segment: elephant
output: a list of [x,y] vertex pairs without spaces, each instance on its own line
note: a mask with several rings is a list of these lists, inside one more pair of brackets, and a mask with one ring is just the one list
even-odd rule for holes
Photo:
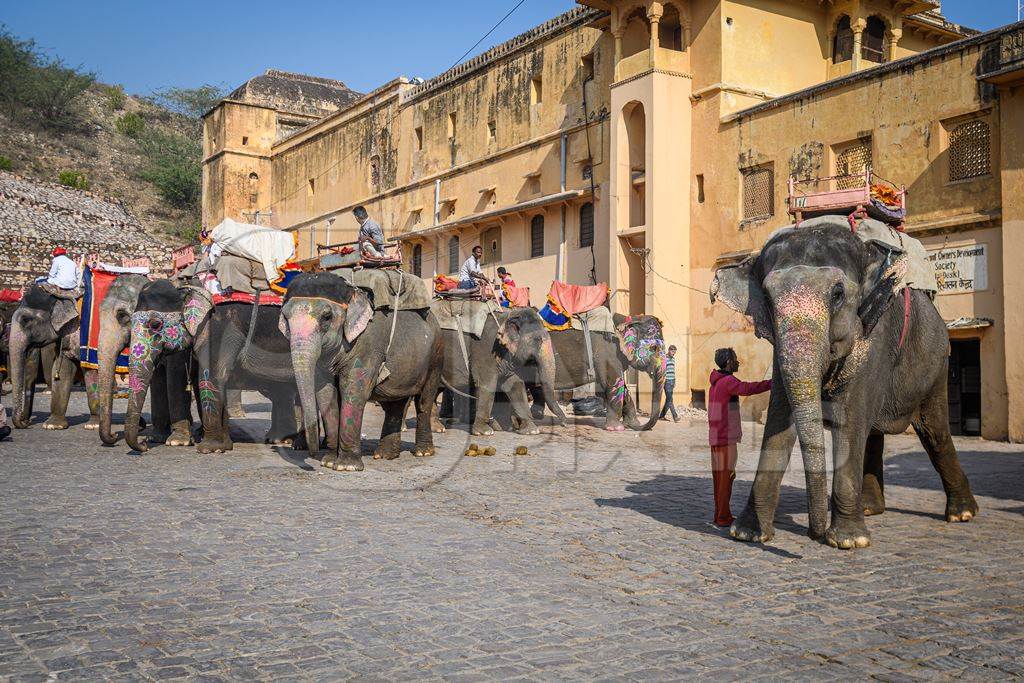
[[340,471],[362,471],[361,428],[366,401],[378,401],[386,413],[375,458],[394,459],[399,456],[402,425],[408,401],[414,396],[417,417],[414,456],[429,457],[435,453],[432,437],[431,420],[444,362],[443,340],[437,320],[428,310],[374,310],[372,297],[329,272],[300,275],[289,284],[280,322],[281,330],[290,340],[291,357],[303,410],[306,440],[314,457],[319,446],[317,408],[323,417],[329,452],[322,458],[322,465]]
[[[882,464],[884,434],[899,434],[912,425],[941,478],[947,497],[945,515],[948,522],[969,521],[979,512],[949,432],[947,397],[947,329],[928,293],[899,286],[908,266],[907,254],[854,235],[845,217],[808,220],[799,227],[781,230],[765,244],[759,255],[717,271],[710,296],[753,318],[756,335],[773,344],[773,380],[759,463],[747,505],[729,531],[738,540],[768,542],[774,537],[773,519],[782,481],[794,444],[799,441],[804,461],[809,515],[808,535],[839,548],[867,547],[871,542],[864,516],[884,512]],[[829,426],[833,441],[832,522],[827,526],[825,426]]]
[[[144,439],[139,439],[139,425],[142,408],[157,365],[162,361],[167,362],[177,353],[187,365],[195,365],[184,376],[195,376],[204,436],[196,449],[201,453],[225,452],[233,448],[228,428],[228,417],[223,397],[229,388],[257,389],[270,398],[273,406],[272,424],[265,443],[290,444],[298,431],[295,412],[297,402],[296,389],[290,361],[288,342],[277,330],[281,307],[240,303],[226,303],[214,306],[211,296],[205,289],[190,286],[178,287],[166,279],[148,283],[140,292],[136,310],[131,317],[132,326],[129,359],[129,403],[125,426],[125,439],[130,447],[144,453],[148,447]],[[178,392],[177,387],[169,387],[169,391]],[[301,442],[291,444],[301,449]]]
[[[73,300],[55,296],[34,283],[27,289],[20,305],[12,317],[9,335],[10,370],[14,396],[13,423],[16,428],[23,429],[29,427],[40,359],[53,358],[51,414],[43,426],[47,429],[67,429],[66,411],[75,376],[80,366],[79,354],[80,342],[80,319]],[[91,417],[87,427],[94,428],[98,425],[95,371],[89,370],[84,373]]]
[[[97,347],[98,365],[98,406],[100,439],[105,445],[113,446],[119,437],[111,432],[111,419],[117,358],[131,339],[131,317],[137,308],[139,294],[150,281],[146,276],[138,274],[123,274],[112,283],[99,307],[100,331]],[[153,423],[151,439],[173,446],[188,446],[193,444],[191,432],[192,420],[186,373],[187,353],[170,354],[156,366],[152,380],[153,390],[151,405]]]
[[[612,314],[615,334],[590,331],[590,340],[593,353],[596,390],[599,394],[604,393],[607,410],[605,429],[609,431],[623,431],[623,421],[633,430],[644,431],[652,429],[659,419],[665,380],[666,352],[661,321],[653,316]],[[556,390],[567,390],[588,384],[588,362],[584,334],[581,330],[571,329],[550,331],[556,359]],[[650,417],[646,423],[639,422],[634,404],[625,387],[625,372],[630,367],[649,374],[653,383]],[[533,416],[537,419],[543,415],[543,404],[534,386]]]
[[512,405],[513,415],[519,422],[519,432],[525,434],[538,434],[539,430],[531,418],[524,379],[536,379],[544,402],[555,415],[557,424],[564,424],[565,416],[554,395],[556,361],[550,336],[537,310],[528,307],[505,309],[488,316],[479,339],[467,334],[463,336],[466,358],[462,353],[457,330],[442,330],[446,352],[443,381],[448,387],[466,394],[475,390],[476,412],[471,431],[473,435],[490,435],[494,433],[490,425],[495,393],[498,389],[507,395]]

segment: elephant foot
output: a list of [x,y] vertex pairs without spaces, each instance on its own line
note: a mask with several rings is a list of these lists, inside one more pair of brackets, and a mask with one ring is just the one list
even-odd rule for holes
[[64,430],[68,428],[68,423],[66,418],[52,416],[42,425],[45,430]]
[[873,497],[862,496],[862,503],[863,511],[865,516],[874,516],[883,514],[885,511],[885,504],[884,497],[879,498]]
[[176,447],[183,447],[192,446],[194,443],[191,431],[191,425],[186,421],[174,422],[172,431],[162,440],[166,445]]
[[966,497],[948,497],[945,514],[948,522],[968,522],[974,518],[979,513],[979,507],[972,494],[968,493]]
[[443,423],[439,420],[437,416],[432,416],[430,421],[431,427],[431,431],[434,433],[445,433],[446,429]]
[[204,439],[197,447],[197,451],[202,454],[219,453],[223,453],[231,451],[233,448],[233,442],[227,439],[222,440]]
[[543,407],[537,408],[531,407],[531,416],[534,421],[539,421],[543,420],[545,413]]
[[417,445],[412,453],[416,457],[433,457],[436,453],[435,447],[432,445]]
[[494,430],[487,424],[485,423],[483,424],[475,424],[471,431],[472,435],[485,436],[489,436],[494,434]]
[[841,518],[834,521],[830,527],[825,531],[824,539],[827,544],[835,548],[845,549],[864,548],[870,546],[870,536],[863,519],[849,519]]
[[378,460],[393,460],[399,458],[400,452],[392,448],[382,448],[378,447],[373,454],[373,459]]
[[521,435],[536,435],[540,434],[540,431],[536,424],[528,420],[521,423],[517,431]]
[[620,432],[625,431],[625,426],[621,423],[610,422],[605,424],[605,430],[611,432]]
[[734,520],[729,530],[730,536],[735,539],[746,542],[751,542],[768,543],[774,538],[774,528],[762,529],[755,512],[748,507],[739,517]]
[[335,458],[332,467],[335,471],[351,472],[364,471],[364,466],[361,456],[352,454],[338,454]]
[[304,432],[300,432],[293,437],[291,443],[291,449],[298,451],[309,451],[308,444]]
[[269,438],[265,438],[264,443],[268,445],[274,445],[287,446],[289,447],[293,445],[294,439],[290,437]]
[[86,424],[83,425],[83,429],[91,431],[98,430],[100,425],[99,424],[99,416],[93,415]]

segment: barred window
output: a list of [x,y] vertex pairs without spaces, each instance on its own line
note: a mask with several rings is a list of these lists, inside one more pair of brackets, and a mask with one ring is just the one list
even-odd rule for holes
[[413,248],[412,253],[411,266],[413,274],[417,276],[422,276],[422,245],[416,244]]
[[450,274],[454,274],[458,272],[460,268],[459,255],[460,249],[459,238],[458,235],[451,237],[448,243],[448,269]]
[[857,144],[847,147],[836,155],[836,175],[845,176],[837,179],[837,189],[842,190],[863,186],[863,172],[872,165],[872,150],[870,140],[865,140]]
[[543,215],[537,214],[531,221],[531,227],[530,242],[531,240],[530,254],[531,258],[539,257],[544,255],[544,219]]
[[886,28],[884,21],[876,16],[872,16],[867,19],[867,23],[862,35],[862,40],[861,55],[864,60],[882,64],[885,60],[884,55],[884,43]]
[[833,64],[837,64],[843,62],[851,60],[853,51],[854,39],[849,16],[843,15],[837,23],[833,44]]
[[749,221],[770,218],[774,212],[774,173],[771,167],[761,167],[743,171],[743,221]]
[[991,171],[991,133],[989,124],[981,119],[975,119],[959,124],[949,132],[949,176],[951,181],[963,180],[988,175]]
[[579,214],[579,247],[589,247],[593,245],[594,241],[594,208],[593,203],[587,202],[580,207]]

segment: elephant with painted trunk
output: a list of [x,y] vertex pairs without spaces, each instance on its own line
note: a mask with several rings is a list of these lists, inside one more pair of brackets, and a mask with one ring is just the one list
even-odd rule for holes
[[[603,398],[607,408],[605,429],[609,431],[623,431],[626,425],[631,429],[643,431],[652,429],[659,419],[665,380],[666,350],[661,321],[654,316],[646,315],[625,316],[611,313],[614,333],[589,330],[589,346],[592,350],[595,389],[598,396]],[[563,330],[552,330],[550,334],[556,359],[556,374],[555,389],[570,390],[590,383],[587,344],[583,330],[570,328]],[[640,422],[634,403],[626,388],[625,373],[630,368],[646,373],[653,381],[650,418],[645,422]],[[534,388],[533,416],[538,419],[543,415],[543,403],[538,401],[537,388]]]
[[[132,316],[137,308],[140,291],[151,282],[146,276],[138,274],[125,274],[119,276],[111,285],[99,306],[99,318],[100,330],[97,348],[98,370],[98,405],[100,438],[105,445],[114,445],[120,437],[111,430],[115,373],[118,356],[130,343]],[[150,439],[174,446],[192,446],[190,398],[187,390],[186,361],[188,353],[167,354],[156,366],[151,380],[152,392],[151,405],[152,425]]]
[[[487,302],[437,300],[430,307],[442,327],[445,349],[443,383],[460,394],[453,403],[460,406],[468,395],[475,398],[475,417],[471,429],[473,435],[489,435],[494,433],[490,423],[495,391],[503,391],[512,403],[513,417],[518,420],[520,434],[536,434],[540,431],[532,420],[526,392],[526,381],[538,385],[543,400],[556,417],[557,424],[564,424],[565,416],[554,395],[556,361],[550,336],[539,314],[532,308],[501,309]],[[475,325],[480,329],[467,330],[464,325]],[[457,313],[459,322],[454,322]]]
[[[30,425],[35,389],[35,378],[39,370],[38,363],[41,358],[53,357],[53,377],[50,416],[43,425],[45,429],[67,429],[66,411],[73,383],[79,367],[80,318],[73,298],[58,297],[35,284],[28,288],[19,306],[12,316],[9,335],[10,372],[14,394],[13,425],[20,430]],[[87,429],[98,427],[95,371],[87,371],[85,379],[91,416]]]
[[[970,521],[979,510],[962,469],[949,431],[947,397],[947,329],[927,292],[905,286],[909,268],[919,268],[905,252],[876,241],[866,241],[852,232],[846,217],[824,217],[779,232],[768,241],[758,256],[718,271],[710,295],[754,319],[756,334],[774,345],[773,382],[759,464],[747,506],[731,527],[731,535],[741,540],[768,542],[774,537],[773,519],[782,481],[794,445],[799,440],[804,462],[809,512],[809,536],[840,548],[865,547],[870,543],[864,516],[884,512],[882,453],[884,434],[899,434],[912,424],[941,479],[947,498],[945,516],[949,522]],[[831,524],[829,520],[824,427],[830,428],[833,444],[833,475]],[[913,243],[900,234],[899,243]]]
[[[319,443],[317,413],[323,414],[329,452],[322,458],[322,465],[340,471],[362,471],[361,428],[366,402],[378,401],[386,413],[375,458],[392,459],[399,457],[403,418],[410,398],[414,398],[417,418],[414,456],[434,456],[431,421],[444,359],[441,330],[428,309],[406,310],[376,306],[370,294],[331,273],[302,274],[290,283],[281,317],[281,330],[290,340],[291,356],[303,409],[307,441],[314,456]],[[425,287],[421,280],[405,276],[405,282]]]
[[243,303],[223,303],[215,306],[210,293],[200,287],[179,287],[162,279],[146,285],[139,293],[137,308],[130,318],[132,327],[129,348],[129,403],[125,426],[126,443],[138,451],[148,450],[145,441],[139,438],[139,423],[142,409],[159,363],[181,362],[195,366],[185,376],[195,373],[204,435],[197,447],[200,453],[223,452],[233,448],[224,397],[229,387],[258,390],[271,400],[273,407],[271,428],[264,440],[268,443],[291,444],[301,449],[301,442],[294,443],[297,431],[296,411],[297,398],[287,339],[277,330],[281,307]]

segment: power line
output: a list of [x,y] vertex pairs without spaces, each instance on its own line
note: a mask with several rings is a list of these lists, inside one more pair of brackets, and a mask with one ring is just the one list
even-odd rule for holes
[[460,63],[488,37],[510,17],[519,7],[525,3],[525,0],[519,0],[506,14],[471,47],[460,57],[456,60],[448,70],[452,69]]

